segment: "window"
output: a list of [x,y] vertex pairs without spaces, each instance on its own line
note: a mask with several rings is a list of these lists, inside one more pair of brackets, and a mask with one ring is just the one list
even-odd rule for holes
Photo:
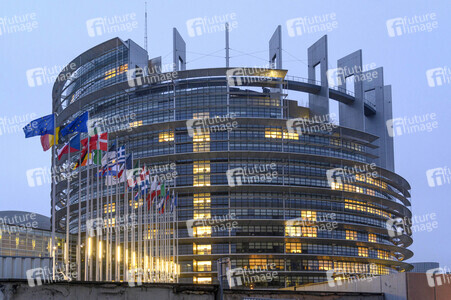
[[195,271],[202,272],[207,271],[211,271],[211,261],[194,261],[194,263]]
[[346,240],[357,240],[357,232],[355,231],[346,230]]
[[109,79],[126,72],[128,69],[128,64],[124,64],[116,68],[109,70],[105,72],[105,76],[104,80],[105,80]]
[[287,243],[286,246],[286,253],[302,253],[302,244],[300,243]]
[[105,213],[110,213],[115,212],[115,203],[113,202],[114,203],[106,204],[104,206],[104,213],[107,214]]
[[193,227],[193,233],[194,237],[210,237],[211,235],[211,227],[209,226],[203,226],[199,227]]
[[159,133],[159,142],[165,142],[174,141],[174,132],[163,132]]
[[193,174],[206,173],[210,173],[210,161],[197,161],[193,162]]
[[364,257],[368,257],[368,248],[360,247],[358,247],[358,256]]
[[296,226],[293,226],[288,225],[285,229],[285,235],[288,236],[307,237],[317,237],[317,227]]
[[141,120],[137,121],[136,121],[129,123],[129,126],[133,128],[134,127],[138,127],[143,125],[143,121]]
[[368,241],[371,242],[375,243],[377,242],[377,238],[375,234],[369,233],[368,236]]
[[203,255],[210,255],[211,253],[211,245],[207,244],[203,245],[199,245],[193,244],[193,252],[194,254]]
[[211,284],[212,282],[212,278],[210,277],[194,277],[193,279],[193,283],[196,284]]
[[312,221],[316,221],[316,215],[317,215],[316,211],[301,211],[301,217],[303,220]]
[[283,136],[283,139],[286,139],[299,140],[299,134],[294,132],[289,132],[285,129],[282,131],[281,129],[275,128],[266,128],[265,131],[265,138],[277,139],[281,139]]

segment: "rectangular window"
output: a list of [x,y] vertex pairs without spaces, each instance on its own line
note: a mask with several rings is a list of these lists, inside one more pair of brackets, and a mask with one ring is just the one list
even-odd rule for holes
[[317,214],[316,211],[301,211],[301,217],[303,220],[312,221],[316,221]]
[[193,244],[193,252],[194,254],[203,255],[210,255],[211,253],[211,245],[206,244],[204,245],[199,245]]
[[346,240],[357,240],[357,232],[355,231],[346,230]]
[[358,247],[358,256],[364,257],[368,257],[368,248],[360,247]]
[[174,132],[163,132],[159,133],[159,142],[165,142],[174,141]]
[[375,243],[377,242],[377,238],[375,234],[370,233],[369,235],[368,233],[368,241],[371,242]]
[[195,270],[199,272],[211,271],[211,261],[196,261],[194,262]]

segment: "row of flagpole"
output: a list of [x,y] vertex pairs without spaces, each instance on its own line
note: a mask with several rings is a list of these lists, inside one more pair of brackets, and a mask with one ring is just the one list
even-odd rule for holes
[[[156,174],[151,175],[148,168],[138,160],[137,167],[133,168],[133,156],[126,154],[125,146],[117,147],[117,138],[108,149],[108,134],[95,132],[93,136],[89,135],[87,125],[89,115],[86,111],[61,130],[61,137],[74,133],[63,146],[57,149],[60,130],[56,126],[56,116],[52,114],[33,121],[24,128],[25,137],[40,135],[44,151],[54,146],[52,153],[52,165],[54,170],[59,160],[67,153],[67,161],[62,165],[68,167],[65,171],[66,181],[65,201],[66,211],[65,238],[63,260],[67,275],[72,262],[72,253],[75,249],[75,262],[77,266],[77,279],[81,280],[82,268],[84,275],[83,279],[91,281],[118,281],[177,282],[179,273],[178,264],[177,217],[176,213],[177,195],[168,187],[166,182],[160,181]],[[53,259],[53,281],[55,276],[57,256],[56,231],[57,183],[52,175],[52,232],[51,251]],[[78,181],[78,216],[71,212],[71,189],[76,190]],[[77,230],[75,247],[71,247],[71,218],[79,218],[72,225],[76,224]],[[74,168],[72,166],[71,152],[79,151],[80,155]],[[78,167],[78,180],[73,180],[73,173]],[[96,224],[96,236],[92,234],[93,219]],[[99,164],[101,150],[106,152]],[[88,133],[86,139],[81,139],[81,133]],[[83,242],[82,229],[84,225],[85,236]],[[133,217],[133,224],[128,224]]]

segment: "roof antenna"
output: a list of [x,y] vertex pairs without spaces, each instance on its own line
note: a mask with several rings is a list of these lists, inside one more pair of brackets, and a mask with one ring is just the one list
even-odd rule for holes
[[147,31],[147,2],[145,2],[145,31],[144,42],[144,46],[147,53],[148,48],[148,44]]
[[229,68],[229,62],[230,58],[229,53],[229,25],[228,21],[225,25],[225,36],[226,48],[225,46],[226,54],[226,68]]

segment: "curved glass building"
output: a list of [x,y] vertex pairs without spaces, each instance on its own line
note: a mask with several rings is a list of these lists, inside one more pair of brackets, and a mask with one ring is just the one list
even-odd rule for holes
[[[243,280],[239,285],[276,288],[328,280],[332,269],[347,273],[380,275],[410,270],[411,266],[404,261],[414,254],[406,248],[413,242],[408,232],[392,231],[386,228],[395,221],[411,217],[409,197],[410,184],[394,171],[391,115],[391,89],[383,83],[382,68],[363,71],[361,50],[338,60],[337,69],[328,70],[326,35],[308,49],[308,79],[290,76],[282,67],[280,26],[269,42],[269,68],[219,68],[186,70],[185,42],[174,28],[174,70],[162,71],[161,58],[149,59],[147,52],[131,40],[125,41],[115,38],[98,45],[73,59],[61,73],[53,88],[53,110],[57,115],[57,125],[62,127],[84,112],[89,111],[90,119],[105,120],[103,124],[110,135],[109,144],[125,145],[128,153],[133,153],[134,161],[154,169],[156,174],[163,176],[169,172],[176,175],[167,183],[178,193],[177,213],[178,259],[180,270],[180,282],[217,283],[217,259],[230,257],[230,268],[249,270],[270,268],[278,275],[266,281]],[[70,182],[70,201],[66,201],[67,182],[63,181],[54,187],[56,231],[65,232],[68,222],[71,235],[77,236],[80,230],[81,243],[73,242],[69,250],[71,259],[78,258],[83,270],[85,262],[86,206],[87,194],[86,169],[81,169],[81,178]],[[110,220],[140,208],[131,204],[132,194],[119,189],[109,192],[120,201],[113,207],[91,202],[90,214],[102,210]],[[131,251],[115,251],[114,246],[110,255],[117,256],[119,275],[111,280],[125,280],[120,271],[125,260],[132,269]],[[329,112],[329,101],[338,101],[340,113],[335,116]],[[97,189],[94,177],[88,188],[106,198],[106,190]],[[119,235],[118,244],[128,248],[128,242]],[[68,202],[70,214],[69,223],[66,218]],[[299,105],[301,99],[308,99],[308,104]],[[105,259],[105,252],[99,252],[100,260]]]

